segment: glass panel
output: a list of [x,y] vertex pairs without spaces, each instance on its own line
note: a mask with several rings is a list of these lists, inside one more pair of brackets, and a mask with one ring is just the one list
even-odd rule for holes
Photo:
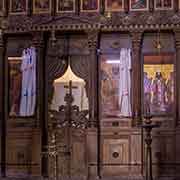
[[154,115],[162,115],[169,114],[173,112],[174,94],[174,72],[173,55],[147,55],[149,56],[144,56],[144,112],[150,112]]
[[78,106],[80,111],[83,110],[88,110],[88,106],[89,107],[87,95],[85,87],[85,81],[82,79],[76,76],[72,71],[70,66],[68,66],[67,70],[64,75],[57,79],[55,79],[53,84],[54,88],[54,93],[51,105],[51,109],[54,110],[59,111],[59,107],[66,104],[65,98],[66,94],[70,92],[69,82],[72,81],[72,85],[71,89],[73,98],[73,102],[72,105],[76,105]]
[[9,76],[9,89],[10,87],[9,96],[9,115],[12,116],[21,116],[25,117],[29,116],[33,116],[35,112],[36,100],[36,55],[35,48],[33,47],[29,47],[31,48],[24,49],[22,55],[22,57],[8,57],[8,61],[9,69],[8,68]]
[[21,91],[22,81],[21,64],[21,57],[10,57],[8,58],[9,72],[9,105],[9,115],[12,116],[19,116],[20,105]]
[[102,56],[101,57],[101,66],[100,64],[101,72],[101,112],[102,117],[106,118],[111,117],[127,117],[131,116],[131,105],[130,101],[131,97],[130,86],[131,86],[130,77],[130,65],[127,58],[126,61],[122,62],[120,58],[120,55],[106,55]]

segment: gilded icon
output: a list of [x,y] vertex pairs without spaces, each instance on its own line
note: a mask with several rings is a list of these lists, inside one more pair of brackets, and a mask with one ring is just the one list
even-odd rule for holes
[[149,1],[147,0],[130,0],[130,10],[135,11],[148,10]]
[[99,0],[81,0],[81,11],[84,12],[98,12],[99,10]]
[[124,10],[124,0],[106,0],[105,3],[105,10],[108,11],[120,11]]
[[10,9],[9,10],[10,14],[16,14],[14,15],[22,14],[26,14],[27,13],[28,5],[28,0],[10,0]]
[[50,13],[51,11],[51,0],[33,0],[33,13],[36,14]]
[[171,0],[155,0],[155,9],[163,9],[161,10],[166,9],[172,9],[173,7],[173,1]]
[[68,12],[75,12],[75,0],[57,0],[57,8],[56,9],[57,13]]

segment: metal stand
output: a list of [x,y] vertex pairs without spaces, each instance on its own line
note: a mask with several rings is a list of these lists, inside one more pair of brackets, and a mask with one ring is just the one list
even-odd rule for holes
[[152,124],[151,118],[153,117],[149,115],[145,115],[147,116],[144,116],[145,122],[146,123],[142,125],[142,128],[144,128],[146,133],[145,139],[146,147],[146,155],[145,160],[146,160],[145,164],[146,163],[145,167],[146,169],[145,180],[153,180],[152,171],[152,150],[151,146],[152,142],[152,137],[151,132],[153,128],[157,128],[161,126],[158,124]]

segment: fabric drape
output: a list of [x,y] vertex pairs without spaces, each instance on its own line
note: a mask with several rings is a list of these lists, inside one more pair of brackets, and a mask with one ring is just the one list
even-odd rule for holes
[[21,92],[20,109],[20,113],[19,111],[20,116],[30,116],[34,115],[36,102],[36,52],[34,47],[31,47],[24,50],[23,49],[22,60],[21,68],[22,76],[22,85]]
[[46,68],[47,67],[46,73],[48,76],[48,102],[51,103],[53,97],[54,89],[53,84],[54,80],[63,75],[67,69],[68,65],[68,61],[64,59],[65,60],[61,59],[60,59],[58,55],[56,56],[54,56],[48,55],[47,62]]
[[120,75],[119,88],[119,99],[120,115],[123,116],[128,117],[132,115],[131,102],[131,72],[130,74],[131,66],[131,51],[130,49],[122,48],[120,51],[120,58],[119,71]]
[[82,78],[85,82],[85,85],[86,93],[89,100],[89,94],[88,90],[89,90],[90,81],[89,74],[90,74],[89,69],[89,63],[88,56],[84,55],[79,56],[78,54],[78,56],[74,56],[70,57],[70,65],[72,70],[78,77]]

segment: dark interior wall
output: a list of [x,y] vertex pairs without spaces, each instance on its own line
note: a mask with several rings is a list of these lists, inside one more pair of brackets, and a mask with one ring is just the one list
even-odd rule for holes
[[23,49],[24,49],[30,46],[32,42],[31,41],[31,37],[27,35],[20,35],[18,36],[14,36],[14,37],[12,36],[8,37],[6,41],[7,41],[6,54],[6,56],[18,57],[22,56],[22,53]]

